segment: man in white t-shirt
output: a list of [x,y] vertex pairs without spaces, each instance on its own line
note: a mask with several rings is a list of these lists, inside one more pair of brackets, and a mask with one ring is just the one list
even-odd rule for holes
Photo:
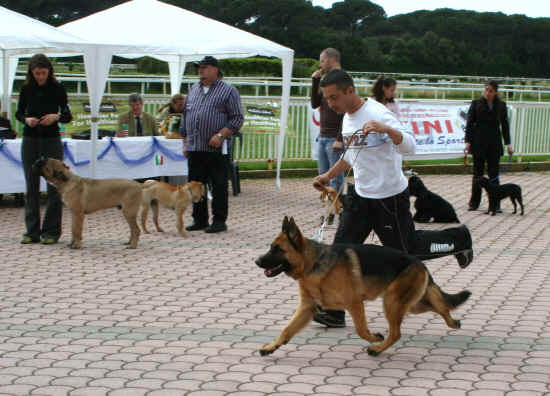
[[[410,203],[407,179],[402,172],[402,154],[415,154],[415,138],[406,132],[403,126],[388,108],[374,100],[365,100],[358,96],[355,90],[352,78],[343,70],[333,70],[324,77],[320,85],[324,96],[331,108],[338,113],[345,113],[342,125],[345,153],[327,172],[316,177],[314,183],[328,184],[333,178],[353,167],[355,185],[349,185],[344,201],[344,210],[341,215],[338,229],[333,243],[345,243],[362,244],[373,230],[377,234],[383,245],[404,251],[421,259],[426,260],[453,254],[462,268],[468,267],[473,258],[471,235],[465,225],[436,231],[416,230],[410,211]],[[314,320],[330,327],[345,327],[344,311],[319,311]]]

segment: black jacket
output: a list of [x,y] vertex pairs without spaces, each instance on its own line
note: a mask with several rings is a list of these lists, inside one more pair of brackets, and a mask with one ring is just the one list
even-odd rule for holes
[[21,89],[18,104],[16,115],[17,120],[24,124],[23,136],[44,137],[52,137],[59,136],[59,127],[57,122],[47,126],[39,126],[32,128],[25,124],[26,117],[33,117],[40,118],[47,114],[59,114],[60,118],[58,122],[67,123],[72,120],[72,116],[68,104],[67,94],[64,87],[57,82],[48,82],[41,86],[34,84],[24,84]]
[[498,150],[499,155],[502,156],[504,152],[502,142],[503,138],[506,145],[510,144],[510,134],[506,103],[496,96],[491,110],[489,107],[487,100],[483,97],[472,102],[468,112],[468,117],[465,132],[465,141],[470,144],[470,151],[473,155],[482,156],[486,156],[489,150]]

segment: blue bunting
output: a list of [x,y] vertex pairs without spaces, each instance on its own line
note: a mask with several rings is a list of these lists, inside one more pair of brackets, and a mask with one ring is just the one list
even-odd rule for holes
[[[174,152],[163,146],[156,137],[152,137],[151,148],[150,152],[141,158],[137,159],[130,159],[126,157],[112,137],[110,137],[108,146],[96,157],[100,160],[112,149],[114,150],[120,160],[127,165],[141,165],[152,159],[156,152],[160,152],[168,158],[174,161],[182,161],[186,160],[185,155]],[[63,142],[64,155],[72,164],[72,165],[77,167],[90,164],[90,160],[76,161],[68,146],[67,141]],[[9,160],[22,167],[22,162],[16,159],[8,150],[6,145],[2,139],[0,142],[0,154],[4,155]]]
[[19,166],[22,167],[22,162],[18,160],[8,151],[7,146],[4,142],[4,139],[1,139],[0,142],[0,153],[6,157],[6,158],[14,163]]

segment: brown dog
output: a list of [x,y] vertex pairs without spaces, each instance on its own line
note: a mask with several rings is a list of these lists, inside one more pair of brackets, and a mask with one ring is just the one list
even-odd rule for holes
[[98,210],[116,207],[120,207],[130,227],[131,235],[128,243],[130,248],[137,248],[140,232],[137,222],[137,217],[142,195],[142,188],[139,182],[126,179],[107,179],[99,180],[80,177],[70,172],[63,162],[52,158],[42,159],[36,161],[33,166],[33,170],[40,173],[46,180],[57,188],[65,205],[70,208],[72,215],[72,239],[69,247],[76,249],[82,248],[82,234],[84,215]]
[[[266,276],[273,277],[283,272],[299,282],[300,303],[292,318],[276,340],[260,349],[260,354],[264,355],[272,353],[287,342],[314,318],[317,304],[324,309],[337,310],[346,309],[351,314],[358,336],[372,343],[381,342],[368,347],[369,355],[376,355],[393,345],[401,336],[400,329],[404,316],[408,313],[416,314],[431,311],[441,315],[449,327],[455,329],[460,328],[460,322],[451,317],[450,312],[468,299],[471,293],[466,290],[453,295],[443,292],[435,282],[422,262],[417,258],[392,248],[374,245],[360,245],[342,244],[326,245],[304,238],[293,220],[285,217],[282,226],[282,231],[273,242],[269,251],[256,260],[256,264],[263,269]],[[380,334],[372,334],[367,327],[363,301],[376,299],[380,295],[383,299],[384,310],[389,326],[389,333],[386,339]]]
[[319,198],[323,205],[328,204],[330,208],[329,214],[340,215],[343,206],[341,198],[333,187],[321,185],[323,189]]
[[159,203],[168,208],[175,209],[177,218],[177,229],[181,236],[186,236],[183,219],[183,215],[188,206],[193,202],[199,202],[201,198],[205,195],[205,187],[203,183],[195,181],[179,186],[174,186],[164,182],[160,182],[153,180],[146,180],[143,185],[141,221],[142,228],[144,232],[149,233],[146,226],[149,207],[153,208],[153,217],[154,223],[158,232],[164,232],[158,223],[159,211]]

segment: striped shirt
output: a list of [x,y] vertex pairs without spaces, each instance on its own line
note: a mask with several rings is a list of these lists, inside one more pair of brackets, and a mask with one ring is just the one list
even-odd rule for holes
[[185,102],[185,107],[183,112],[179,131],[181,135],[187,139],[186,146],[186,151],[215,152],[221,150],[213,147],[208,144],[211,137],[217,133],[223,128],[226,127],[234,133],[238,132],[243,124],[244,120],[241,104],[240,95],[235,87],[221,80],[216,80],[205,93],[202,86],[199,81],[191,87]]

